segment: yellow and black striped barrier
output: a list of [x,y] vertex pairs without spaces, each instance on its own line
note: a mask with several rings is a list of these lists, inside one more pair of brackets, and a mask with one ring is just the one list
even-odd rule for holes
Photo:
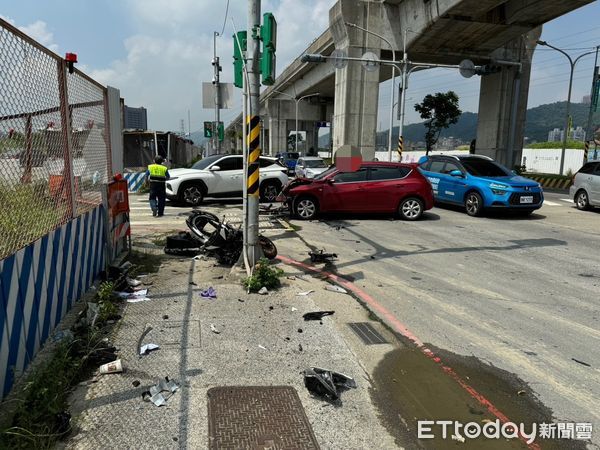
[[572,181],[570,178],[560,178],[554,177],[538,176],[534,175],[524,174],[525,177],[536,181],[541,184],[543,188],[552,189],[561,189],[563,190],[568,189]]
[[399,162],[402,162],[403,144],[403,136],[399,136],[398,145],[397,151],[399,156]]
[[585,141],[584,148],[584,157],[583,161],[584,163],[588,161],[589,148],[590,144],[589,141]]
[[259,159],[261,151],[260,148],[260,120],[259,116],[247,116],[247,133],[248,159],[247,190],[248,195],[250,196],[259,197]]

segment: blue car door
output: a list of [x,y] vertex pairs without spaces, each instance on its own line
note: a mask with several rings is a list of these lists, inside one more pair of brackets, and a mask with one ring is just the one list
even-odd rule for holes
[[[443,171],[443,181],[442,186],[444,190],[444,194],[447,201],[458,203],[462,203],[467,189],[466,174],[464,170],[456,163],[452,161],[447,161]],[[457,170],[463,173],[463,177],[454,176],[450,175],[451,172]]]
[[443,173],[446,162],[443,160],[432,160],[427,169],[424,173],[430,182],[433,188],[434,196],[437,201],[448,201],[448,196],[449,195],[445,194],[448,182],[445,174]]

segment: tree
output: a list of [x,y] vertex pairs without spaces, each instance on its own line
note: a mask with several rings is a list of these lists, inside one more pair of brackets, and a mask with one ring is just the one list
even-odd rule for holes
[[422,103],[414,105],[415,110],[419,113],[421,118],[425,120],[426,134],[425,132],[426,152],[427,156],[439,138],[440,134],[442,130],[457,122],[462,112],[458,107],[459,101],[457,94],[451,90],[446,93],[437,93],[433,95],[429,94],[423,99]]
[[[292,150],[297,152],[300,151],[296,148],[296,132],[293,133],[288,135],[287,142],[287,144],[288,150]],[[303,136],[299,131],[297,134],[298,137],[297,142],[298,140],[298,144],[300,147],[300,143],[304,140]]]

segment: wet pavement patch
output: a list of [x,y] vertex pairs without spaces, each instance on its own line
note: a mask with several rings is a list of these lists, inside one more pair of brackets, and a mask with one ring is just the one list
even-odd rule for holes
[[295,388],[288,386],[266,386],[262,387],[244,386],[227,386],[208,389],[209,449],[288,449],[309,450],[320,449]]
[[[450,430],[446,439],[442,439],[441,426],[434,425],[432,429],[436,437],[432,439],[418,439],[418,420],[438,421],[449,420],[466,424],[473,421],[481,426],[497,419],[489,410],[473,397],[445,372],[439,363],[424,355],[422,351],[413,345],[391,351],[380,361],[373,374],[372,397],[382,415],[384,425],[396,440],[397,444],[406,448],[441,449],[457,445],[465,449],[509,449],[528,448],[520,439],[489,439],[481,437],[460,442],[452,441]],[[553,423],[552,412],[536,399],[531,389],[514,375],[484,363],[473,357],[464,357],[442,350],[431,348],[434,353],[463,380],[483,396],[512,422],[525,424],[525,431],[530,432],[532,424]],[[538,438],[535,442],[544,449],[585,449],[584,441],[571,440],[550,440]]]

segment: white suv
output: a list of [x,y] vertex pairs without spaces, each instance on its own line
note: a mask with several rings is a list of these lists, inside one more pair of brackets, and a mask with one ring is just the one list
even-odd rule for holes
[[573,199],[578,209],[583,210],[589,209],[592,206],[600,206],[600,161],[592,161],[584,164],[584,166],[577,172],[573,178],[573,183],[570,187],[570,195]]
[[[170,176],[166,184],[166,194],[169,199],[187,203],[194,206],[201,204],[205,197],[241,197],[243,190],[243,155],[214,155],[201,159],[190,168],[168,170]],[[286,168],[280,165],[275,158],[260,157],[260,195],[262,201],[274,201],[281,190],[288,182],[288,178],[285,173]]]

